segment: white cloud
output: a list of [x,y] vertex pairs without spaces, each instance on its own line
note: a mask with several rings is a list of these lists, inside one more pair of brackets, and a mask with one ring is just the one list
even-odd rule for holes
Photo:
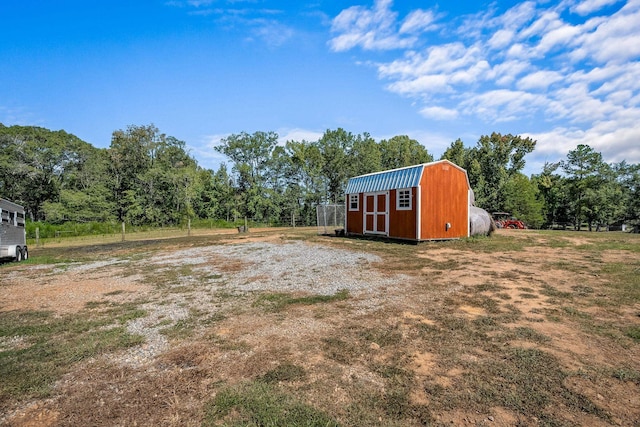
[[522,91],[515,91],[503,89],[498,89],[470,96],[464,101],[460,105],[464,107],[467,112],[476,115],[485,120],[498,123],[503,122],[513,121],[526,116],[532,116],[540,106],[545,105],[547,101],[545,95],[537,95]]
[[563,24],[558,13],[552,10],[540,12],[539,17],[527,28],[521,31],[519,34],[522,39],[527,39],[541,36],[562,26]]
[[498,24],[510,30],[517,30],[533,19],[536,13],[536,6],[534,1],[525,1],[511,8],[501,16],[495,19]]
[[616,3],[620,0],[585,0],[576,5],[571,8],[571,11],[583,16],[590,14],[599,10],[606,6],[608,6]]
[[[238,8],[226,7],[211,7],[217,0],[175,0],[164,3],[169,6],[188,7],[188,15],[205,17],[214,16],[216,24],[225,26],[225,28],[237,30],[245,34],[244,41],[260,41],[269,47],[278,47],[292,39],[296,34],[294,28],[277,19],[279,15],[283,15],[283,11],[276,9],[242,7]],[[226,0],[230,4],[243,2],[239,1]]]
[[568,152],[575,149],[578,144],[585,144],[597,151],[603,153],[603,157],[606,162],[620,162],[624,160],[634,162],[640,159],[640,146],[637,142],[640,138],[640,128],[634,127],[627,127],[611,129],[597,126],[588,129],[557,127],[546,132],[526,134],[537,141],[536,148],[534,155],[541,159],[549,161],[556,161],[566,157]]
[[[590,93],[594,96],[604,97],[609,96],[610,93],[624,91],[638,94],[640,91],[640,79],[630,79],[629,76],[640,76],[640,63],[637,62],[626,64],[622,66],[610,66],[604,69],[607,77],[599,80],[586,80],[596,88]],[[600,84],[597,88],[595,84]]]
[[480,47],[476,46],[468,48],[461,43],[457,42],[438,46],[434,46],[427,49],[423,54],[411,51],[408,52],[403,59],[396,60],[388,64],[382,64],[377,68],[381,77],[393,77],[402,79],[430,74],[439,73],[445,74],[455,72],[474,65],[481,61]]
[[404,95],[413,96],[423,95],[425,96],[437,93],[451,92],[452,88],[448,83],[448,78],[444,75],[423,75],[414,79],[408,79],[402,80],[389,84],[387,87],[390,91]]
[[332,22],[331,31],[339,34],[329,41],[331,49],[336,52],[345,51],[357,47],[367,50],[384,50],[412,48],[418,40],[416,33],[434,28],[435,16],[430,11],[418,10],[411,13],[406,19],[402,25],[397,21],[397,13],[391,11],[392,0],[376,0],[372,9],[361,6],[352,6],[342,11]]
[[515,43],[507,50],[506,56],[509,60],[528,61],[533,58],[534,55],[531,54],[531,49],[524,44],[520,43]]
[[526,61],[514,60],[508,60],[504,62],[496,64],[488,73],[487,78],[495,81],[498,86],[508,86],[514,82],[518,77],[521,74],[531,67],[530,63]]
[[480,60],[476,63],[471,65],[467,68],[461,69],[453,73],[450,80],[454,84],[458,85],[462,84],[469,85],[478,81],[485,79],[490,69],[490,66],[486,60]]
[[297,128],[282,128],[277,131],[279,138],[279,143],[282,145],[288,141],[304,141],[311,142],[318,141],[324,134],[324,132],[319,132],[319,131]]
[[426,107],[420,110],[420,113],[425,117],[437,120],[452,120],[458,118],[458,114],[457,110],[449,109],[442,107],[436,106],[431,107]]
[[410,13],[404,21],[401,26],[399,31],[402,35],[402,33],[411,33],[428,30],[432,30],[438,27],[434,23],[436,19],[435,15],[432,11],[419,9]]
[[511,30],[503,29],[499,30],[489,39],[488,44],[492,49],[503,49],[511,44],[515,36],[515,32]]
[[389,10],[392,0],[376,0],[374,7],[370,9],[362,6],[353,6],[342,11],[332,22],[332,32],[343,33],[329,42],[334,51],[343,51],[359,46],[365,49],[386,49],[393,45],[400,47],[407,47],[393,32],[391,28],[394,24],[397,15]]
[[[445,22],[439,19],[440,32],[413,41],[393,59],[376,63],[379,79],[384,80],[387,90],[413,99],[420,114],[429,120],[447,120],[464,118],[482,123],[484,128],[508,122],[511,129],[520,126],[522,135],[527,132],[543,137],[541,153],[554,149],[554,153],[563,155],[579,143],[590,143],[602,149],[614,162],[626,153],[629,162],[640,162],[639,148],[640,98],[640,0],[586,0],[579,3],[562,0],[551,0],[540,2],[521,2],[500,15],[493,9]],[[404,19],[391,10],[392,1],[376,2],[374,9],[356,7],[345,10],[370,19],[364,29],[375,29],[370,42],[385,40],[398,40],[415,28],[420,29],[419,21],[430,25],[433,15],[418,9],[408,13]],[[374,10],[385,11],[383,24],[372,25]],[[335,41],[347,34],[334,25]],[[353,41],[345,50],[355,46],[366,47],[365,41]],[[361,29],[357,33],[362,37],[366,32]],[[425,49],[416,47],[425,42]]]
[[580,48],[571,56],[575,59],[593,58],[601,63],[612,62],[623,62],[635,59],[640,55],[640,21],[640,2],[630,2],[618,12],[606,20],[602,20],[591,32],[585,34],[580,40]]
[[607,95],[606,99],[610,102],[617,105],[624,105],[633,98],[633,92],[630,90],[622,90],[618,91],[612,92]]
[[291,28],[277,21],[271,20],[261,20],[254,20],[252,24],[254,27],[251,32],[253,36],[260,39],[269,46],[273,47],[277,47],[282,45],[295,36],[295,31]]
[[199,143],[193,143],[187,144],[187,149],[198,161],[199,165],[206,169],[217,170],[223,162],[229,164],[229,159],[223,154],[216,151],[214,147],[218,146],[223,138],[226,138],[232,134],[230,133],[226,134],[208,135],[203,137]]
[[522,90],[543,90],[547,89],[550,85],[563,79],[563,75],[558,72],[554,71],[548,71],[538,71],[527,75],[521,78],[517,83],[517,87]]
[[547,33],[542,38],[540,42],[536,47],[535,51],[538,55],[542,56],[546,54],[551,50],[555,48],[564,48],[573,42],[577,36],[581,34],[580,28],[572,25],[564,25]]

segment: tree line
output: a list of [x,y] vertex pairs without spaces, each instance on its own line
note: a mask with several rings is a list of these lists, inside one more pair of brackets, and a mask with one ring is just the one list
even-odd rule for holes
[[[300,224],[315,224],[315,205],[326,203],[343,203],[346,181],[353,176],[434,161],[433,155],[419,142],[404,135],[376,141],[368,133],[354,134],[343,129],[328,130],[316,141],[287,141],[282,145],[276,132],[243,132],[223,138],[215,149],[231,161],[214,170],[203,169],[188,152],[185,142],[162,133],[154,125],[132,126],[113,132],[109,149],[97,148],[66,132],[30,126],[5,126],[0,123],[0,196],[24,205],[30,220],[50,223],[123,221],[135,225],[178,225],[195,218],[231,221],[246,217],[261,222],[288,224],[294,219]],[[466,169],[475,195],[476,205],[491,211],[508,211],[534,227],[556,224],[569,224],[577,228],[584,224],[591,228],[623,221],[637,225],[640,217],[640,166],[623,163],[604,163],[601,154],[581,144],[560,162],[546,164],[541,172],[528,177],[522,173],[526,155],[534,151],[536,142],[530,138],[494,133],[480,138],[474,147],[466,147],[460,139],[454,141],[441,156]]]

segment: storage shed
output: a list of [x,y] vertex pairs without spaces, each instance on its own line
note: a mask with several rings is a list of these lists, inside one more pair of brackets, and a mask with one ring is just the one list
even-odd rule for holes
[[472,203],[473,194],[469,182],[466,170],[447,160],[442,160],[429,163],[354,177],[349,180],[346,189],[346,233],[352,235],[376,235],[417,241],[428,240],[455,239],[469,236],[469,207]]

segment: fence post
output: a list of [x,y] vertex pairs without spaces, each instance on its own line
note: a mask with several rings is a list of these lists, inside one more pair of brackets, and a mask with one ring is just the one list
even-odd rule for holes
[[191,236],[191,221],[189,217],[188,220],[188,236]]
[[125,223],[126,222],[122,221],[122,225],[121,226],[122,230],[122,234],[121,241],[125,242]]
[[324,233],[325,235],[328,234],[327,231],[327,220],[326,215],[327,207],[329,206],[325,205],[323,208],[324,226]]
[[35,231],[36,237],[36,247],[39,247],[40,245],[40,244],[39,227],[37,227]]

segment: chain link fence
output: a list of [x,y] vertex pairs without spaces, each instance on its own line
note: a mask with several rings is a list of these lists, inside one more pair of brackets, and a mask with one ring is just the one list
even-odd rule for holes
[[345,228],[345,204],[331,204],[329,205],[319,205],[316,207],[317,217],[318,234],[326,235],[333,234],[336,230]]

